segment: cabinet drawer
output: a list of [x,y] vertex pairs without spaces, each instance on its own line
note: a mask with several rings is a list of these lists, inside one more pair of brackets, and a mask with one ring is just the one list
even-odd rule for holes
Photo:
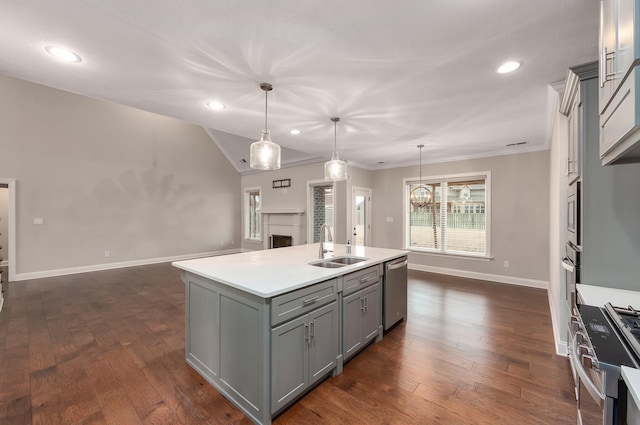
[[640,70],[637,66],[619,89],[602,115],[600,121],[600,155],[605,165],[616,160],[624,154],[626,150],[634,144],[637,140],[637,129],[640,124],[639,119],[640,109],[638,103],[639,97],[637,92],[640,75]]
[[343,293],[343,297],[361,289],[376,283],[380,281],[378,265],[363,270],[349,274],[344,276]]
[[271,325],[274,326],[301,315],[309,312],[325,304],[337,299],[337,278],[326,281],[288,293],[279,296],[272,299],[271,306]]

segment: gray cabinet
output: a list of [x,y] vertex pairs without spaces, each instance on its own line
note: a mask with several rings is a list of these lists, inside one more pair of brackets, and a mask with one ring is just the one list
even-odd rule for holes
[[378,267],[372,267],[362,271],[345,276],[342,304],[342,353],[345,361],[365,347],[368,343],[382,335],[382,311],[380,274]]
[[332,371],[336,367],[338,354],[338,303],[334,301],[309,313],[271,329],[272,359],[271,370],[272,376],[271,383],[271,412],[275,413],[284,408],[312,385]]
[[600,50],[599,67],[600,152],[603,165],[640,161],[640,72],[637,67],[640,62],[640,0],[602,0],[601,6]]

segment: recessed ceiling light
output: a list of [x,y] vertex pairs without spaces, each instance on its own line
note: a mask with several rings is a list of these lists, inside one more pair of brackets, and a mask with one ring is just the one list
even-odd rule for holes
[[81,57],[75,53],[67,49],[61,47],[53,46],[46,46],[45,49],[48,53],[60,60],[67,62],[81,62]]
[[509,61],[504,63],[498,68],[496,72],[501,74],[506,73],[512,72],[519,68],[522,64],[522,62],[518,61]]
[[292,129],[291,131],[290,129],[290,134],[294,135],[298,135],[301,134],[301,131],[296,129]]
[[218,101],[211,101],[207,102],[207,107],[213,110],[219,111],[222,110],[226,109],[227,107],[226,105]]

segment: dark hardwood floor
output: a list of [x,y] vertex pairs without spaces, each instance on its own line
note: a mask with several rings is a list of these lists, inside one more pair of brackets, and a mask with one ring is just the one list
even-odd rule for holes
[[[184,287],[178,271],[168,264],[154,265],[5,284],[5,304],[0,316],[0,424],[248,424],[252,423],[186,364],[184,358]],[[547,294],[542,290],[415,272],[409,272],[409,319],[386,334],[382,342],[373,344],[347,364],[340,376],[330,377],[276,419],[275,424],[576,424],[575,402],[568,360],[555,354]]]

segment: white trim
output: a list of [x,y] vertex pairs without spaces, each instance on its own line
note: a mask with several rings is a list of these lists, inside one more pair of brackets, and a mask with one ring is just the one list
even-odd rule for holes
[[[256,186],[252,187],[247,187],[243,189],[243,193],[242,197],[243,201],[242,207],[243,205],[242,217],[243,227],[242,232],[245,240],[258,241],[262,242],[264,238],[264,230],[262,218],[262,205],[263,199],[261,186]],[[249,231],[249,197],[251,192],[256,192],[257,190],[260,201],[259,218],[260,222],[260,238],[253,238],[248,235]]]
[[2,260],[4,261],[0,261],[0,267],[7,267],[9,264],[8,260]]
[[407,267],[411,270],[415,270],[441,274],[467,278],[503,283],[542,289],[548,290],[549,283],[550,282],[502,275],[490,274],[461,270],[415,264],[410,263]]
[[16,246],[16,213],[15,215],[16,207],[15,203],[16,201],[16,180],[8,178],[0,178],[0,184],[6,184],[9,190],[8,209],[8,281],[12,281],[16,280],[16,266],[17,262],[16,255],[17,251]]
[[176,261],[198,258],[231,254],[239,253],[240,249],[231,249],[227,250],[223,250],[199,253],[147,259],[95,265],[77,267],[61,269],[57,269],[35,272],[15,274],[15,280],[18,281],[51,277],[82,273],[115,269]]

